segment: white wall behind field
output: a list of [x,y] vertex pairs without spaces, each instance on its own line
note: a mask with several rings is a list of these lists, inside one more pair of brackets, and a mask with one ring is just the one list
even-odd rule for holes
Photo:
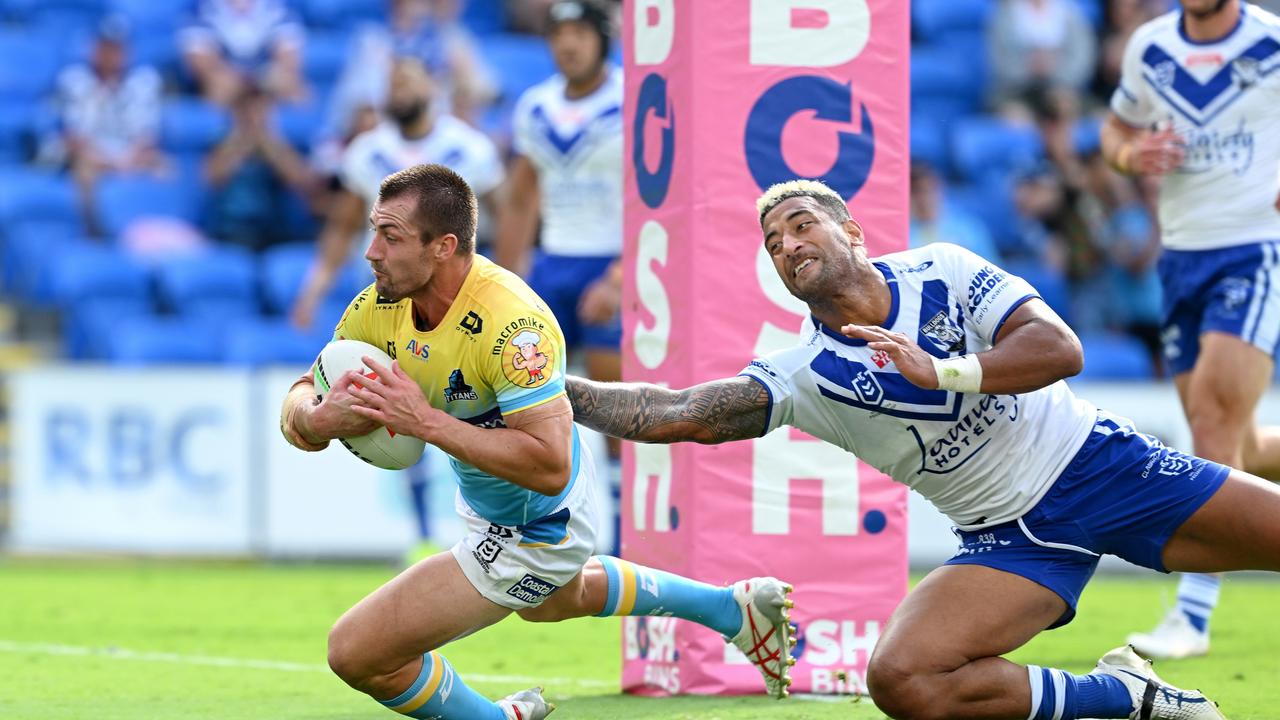
[[[366,465],[337,445],[317,454],[300,453],[284,443],[277,430],[279,400],[300,372],[292,368],[254,372],[221,368],[131,369],[66,366],[15,373],[10,379],[12,429],[12,522],[5,546],[16,551],[94,551],[148,554],[257,555],[276,557],[399,557],[415,538],[404,477]],[[1171,383],[1082,383],[1073,386],[1078,394],[1177,447],[1190,450],[1190,436]],[[929,567],[948,559],[957,547],[950,522],[915,493],[910,495],[909,548],[912,566]],[[437,453],[429,466],[434,526],[437,539],[448,545],[463,530],[453,511],[453,485],[446,457]],[[1257,412],[1261,421],[1280,425],[1280,389],[1270,391]],[[584,432],[598,459],[604,455],[600,436]],[[1109,560],[1104,568],[1130,568],[1121,561]]]

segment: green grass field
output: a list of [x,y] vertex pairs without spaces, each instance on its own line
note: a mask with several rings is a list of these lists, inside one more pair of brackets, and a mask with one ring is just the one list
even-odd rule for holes
[[[223,564],[0,560],[0,717],[6,720],[283,719],[358,720],[396,717],[340,683],[324,666],[327,628],[341,612],[393,574],[390,568],[376,566]],[[777,702],[763,697],[646,699],[619,695],[619,621],[590,619],[555,625],[531,625],[513,619],[447,648],[452,663],[476,689],[496,697],[541,682],[559,707],[556,719],[735,718],[881,718],[871,702],[792,700]],[[1210,658],[1163,664],[1159,669],[1169,681],[1205,689],[1233,720],[1273,718],[1280,691],[1280,659],[1274,609],[1280,607],[1280,582],[1242,577],[1229,583],[1215,621],[1214,650]],[[1101,577],[1092,582],[1083,599],[1080,616],[1070,627],[1043,635],[1013,658],[1082,672],[1133,628],[1145,628],[1158,618],[1162,600],[1172,595],[1173,584],[1162,578]]]

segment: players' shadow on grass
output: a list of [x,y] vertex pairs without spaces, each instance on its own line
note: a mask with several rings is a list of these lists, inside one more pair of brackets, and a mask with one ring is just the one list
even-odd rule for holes
[[551,697],[558,707],[551,720],[614,720],[621,717],[630,720],[742,720],[758,718],[772,720],[868,720],[884,718],[868,698],[818,701],[795,698],[779,701],[765,696],[725,697],[688,696],[668,698],[646,698],[627,695],[607,695],[556,699],[553,692]]

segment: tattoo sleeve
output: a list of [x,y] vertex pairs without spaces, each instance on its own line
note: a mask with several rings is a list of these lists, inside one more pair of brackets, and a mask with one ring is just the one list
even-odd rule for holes
[[676,391],[649,384],[631,383],[602,383],[571,376],[567,379],[567,392],[573,407],[576,422],[607,435],[640,442],[665,443],[688,441],[709,444],[758,437],[765,433],[770,401],[769,394],[759,382],[747,377],[736,377],[704,383],[684,390]]

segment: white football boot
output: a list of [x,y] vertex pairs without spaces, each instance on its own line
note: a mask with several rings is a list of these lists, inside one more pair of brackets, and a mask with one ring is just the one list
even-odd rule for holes
[[1128,636],[1127,641],[1142,656],[1154,659],[1178,659],[1206,655],[1209,648],[1209,633],[1197,630],[1182,611],[1174,608],[1166,616],[1157,627],[1148,633],[1135,633]]
[[1113,676],[1120,680],[1130,692],[1134,709],[1129,718],[1133,720],[1226,720],[1215,704],[1198,691],[1181,690],[1162,681],[1153,671],[1151,661],[1142,659],[1130,645],[1110,651],[1100,659],[1093,673]]
[[548,702],[542,697],[542,687],[536,687],[531,689],[518,692],[500,700],[496,703],[503,711],[508,720],[542,720],[555,710],[555,705]]
[[788,688],[792,682],[789,672],[795,660],[789,653],[796,643],[794,626],[790,625],[789,611],[795,604],[787,597],[793,590],[792,586],[771,577],[760,577],[736,582],[733,586],[733,595],[742,610],[742,625],[740,631],[730,640],[762,673],[768,692],[776,698],[786,698],[789,694]]

